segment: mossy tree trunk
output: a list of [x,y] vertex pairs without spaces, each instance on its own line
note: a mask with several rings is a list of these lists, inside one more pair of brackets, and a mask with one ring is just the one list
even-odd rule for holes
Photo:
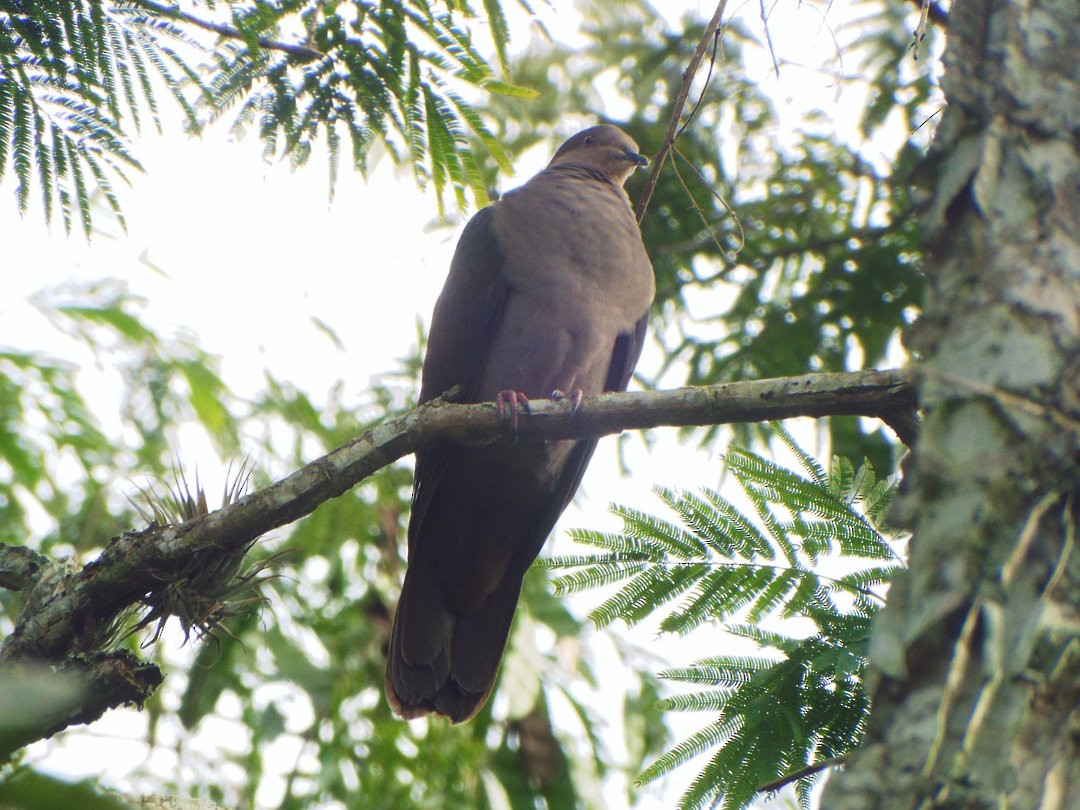
[[896,515],[913,533],[910,573],[897,585],[875,631],[872,658],[873,711],[865,745],[844,772],[834,775],[822,805],[833,810],[870,810],[874,808],[1080,808],[1080,549],[1077,544],[1080,449],[1080,4],[1075,0],[959,0],[950,15],[944,85],[949,104],[923,174],[931,194],[923,220],[929,293],[924,316],[907,341],[918,357],[925,424],[909,464],[906,490]]

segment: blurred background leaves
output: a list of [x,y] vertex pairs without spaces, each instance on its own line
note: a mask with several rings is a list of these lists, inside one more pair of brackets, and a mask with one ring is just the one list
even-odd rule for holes
[[[572,122],[609,121],[625,128],[648,151],[661,142],[685,66],[704,29],[704,20],[639,1],[584,0],[573,45],[535,33],[527,48],[509,48],[509,8],[494,2],[193,3],[186,10],[231,30],[220,37],[155,3],[28,3],[0,0],[0,170],[15,178],[16,205],[25,211],[37,185],[43,213],[94,237],[94,217],[124,216],[114,185],[139,167],[135,134],[171,103],[193,131],[217,119],[259,135],[267,156],[302,163],[323,151],[333,176],[387,155],[434,192],[440,219],[483,204],[513,161],[535,147],[548,153]],[[281,575],[264,586],[265,608],[227,621],[228,637],[179,650],[170,642],[140,650],[141,635],[123,642],[163,666],[167,682],[145,709],[147,754],[183,764],[185,777],[164,785],[147,764],[138,782],[244,806],[483,807],[600,806],[613,788],[630,804],[633,779],[673,742],[656,703],[658,663],[617,633],[610,638],[626,685],[615,716],[599,714],[586,695],[610,690],[605,660],[582,641],[588,621],[567,609],[542,573],[530,574],[496,697],[475,721],[463,727],[394,719],[381,696],[385,638],[402,573],[411,472],[403,463],[389,468],[251,550],[254,565],[278,555]],[[894,365],[902,360],[899,332],[916,317],[922,288],[911,178],[941,104],[934,58],[915,63],[908,49],[918,8],[901,0],[867,0],[835,27],[825,6],[817,7],[837,51],[826,82],[859,103],[853,126],[839,127],[828,110],[789,123],[774,101],[771,52],[761,20],[747,13],[723,27],[706,87],[704,70],[690,92],[695,119],[682,135],[642,226],[658,279],[649,357],[638,374],[641,385],[671,386]],[[260,391],[239,397],[194,333],[164,331],[145,317],[143,303],[120,282],[81,280],[35,299],[71,351],[46,353],[8,334],[0,351],[0,541],[86,562],[117,533],[143,524],[123,494],[197,464],[178,441],[181,426],[196,426],[220,459],[253,459],[253,487],[265,484],[414,403],[422,342],[355,401],[341,390],[305,392],[267,368]],[[883,478],[894,471],[898,447],[887,430],[852,418],[832,418],[820,432],[833,455],[870,462]],[[709,447],[733,439],[761,451],[772,435],[765,425],[688,433],[683,439]],[[221,760],[208,760],[183,739],[226,728],[245,741]],[[86,391],[79,368],[95,364],[110,370],[110,390]],[[9,633],[19,608],[18,593],[0,590],[0,628]],[[779,51],[780,74],[797,68]],[[622,729],[624,740],[612,746],[610,728]],[[331,322],[319,327],[340,346]],[[636,201],[642,176],[628,188]]]

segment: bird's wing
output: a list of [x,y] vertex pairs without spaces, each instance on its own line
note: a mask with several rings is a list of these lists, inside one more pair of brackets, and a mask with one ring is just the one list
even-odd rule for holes
[[648,322],[647,312],[637,320],[632,331],[626,332],[619,335],[616,340],[608,375],[603,391],[624,391],[628,385],[643,348]]
[[463,232],[456,249],[445,285],[434,310],[425,358],[420,398],[421,404],[457,385],[466,387],[461,401],[475,401],[476,387],[482,374],[489,347],[501,320],[510,286],[502,271],[503,257],[494,234],[492,208],[487,206],[472,217]]
[[[487,207],[478,212],[468,223],[458,243],[447,279],[434,309],[425,357],[419,403],[424,403],[459,385],[464,388],[459,401],[474,402],[489,352],[505,311],[510,285],[502,271],[503,257],[492,228],[492,207]],[[430,500],[452,457],[454,444],[444,441],[427,447],[416,456],[410,527],[422,525]],[[410,540],[410,559],[415,551],[414,541]],[[414,538],[419,533],[414,529],[410,534]]]

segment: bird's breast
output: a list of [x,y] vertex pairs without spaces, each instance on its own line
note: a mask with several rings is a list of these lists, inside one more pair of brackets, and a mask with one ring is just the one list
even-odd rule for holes
[[543,175],[504,197],[496,206],[495,233],[505,260],[503,271],[511,286],[505,312],[492,342],[479,391],[484,399],[510,387],[533,397],[548,397],[555,388],[567,392],[580,388],[586,395],[600,393],[607,377],[617,336],[629,332],[648,309],[653,293],[653,275],[637,226],[625,200],[615,189],[602,184],[556,178],[542,183]]

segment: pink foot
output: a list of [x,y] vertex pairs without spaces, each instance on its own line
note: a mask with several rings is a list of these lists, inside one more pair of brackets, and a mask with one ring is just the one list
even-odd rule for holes
[[507,389],[499,392],[494,399],[500,420],[505,419],[509,407],[509,417],[512,432],[516,434],[518,430],[519,420],[519,413],[528,413],[528,397],[522,392]]
[[583,390],[578,388],[566,393],[558,389],[554,390],[551,395],[551,400],[560,401],[565,399],[571,402],[572,412],[576,413],[583,398]]

